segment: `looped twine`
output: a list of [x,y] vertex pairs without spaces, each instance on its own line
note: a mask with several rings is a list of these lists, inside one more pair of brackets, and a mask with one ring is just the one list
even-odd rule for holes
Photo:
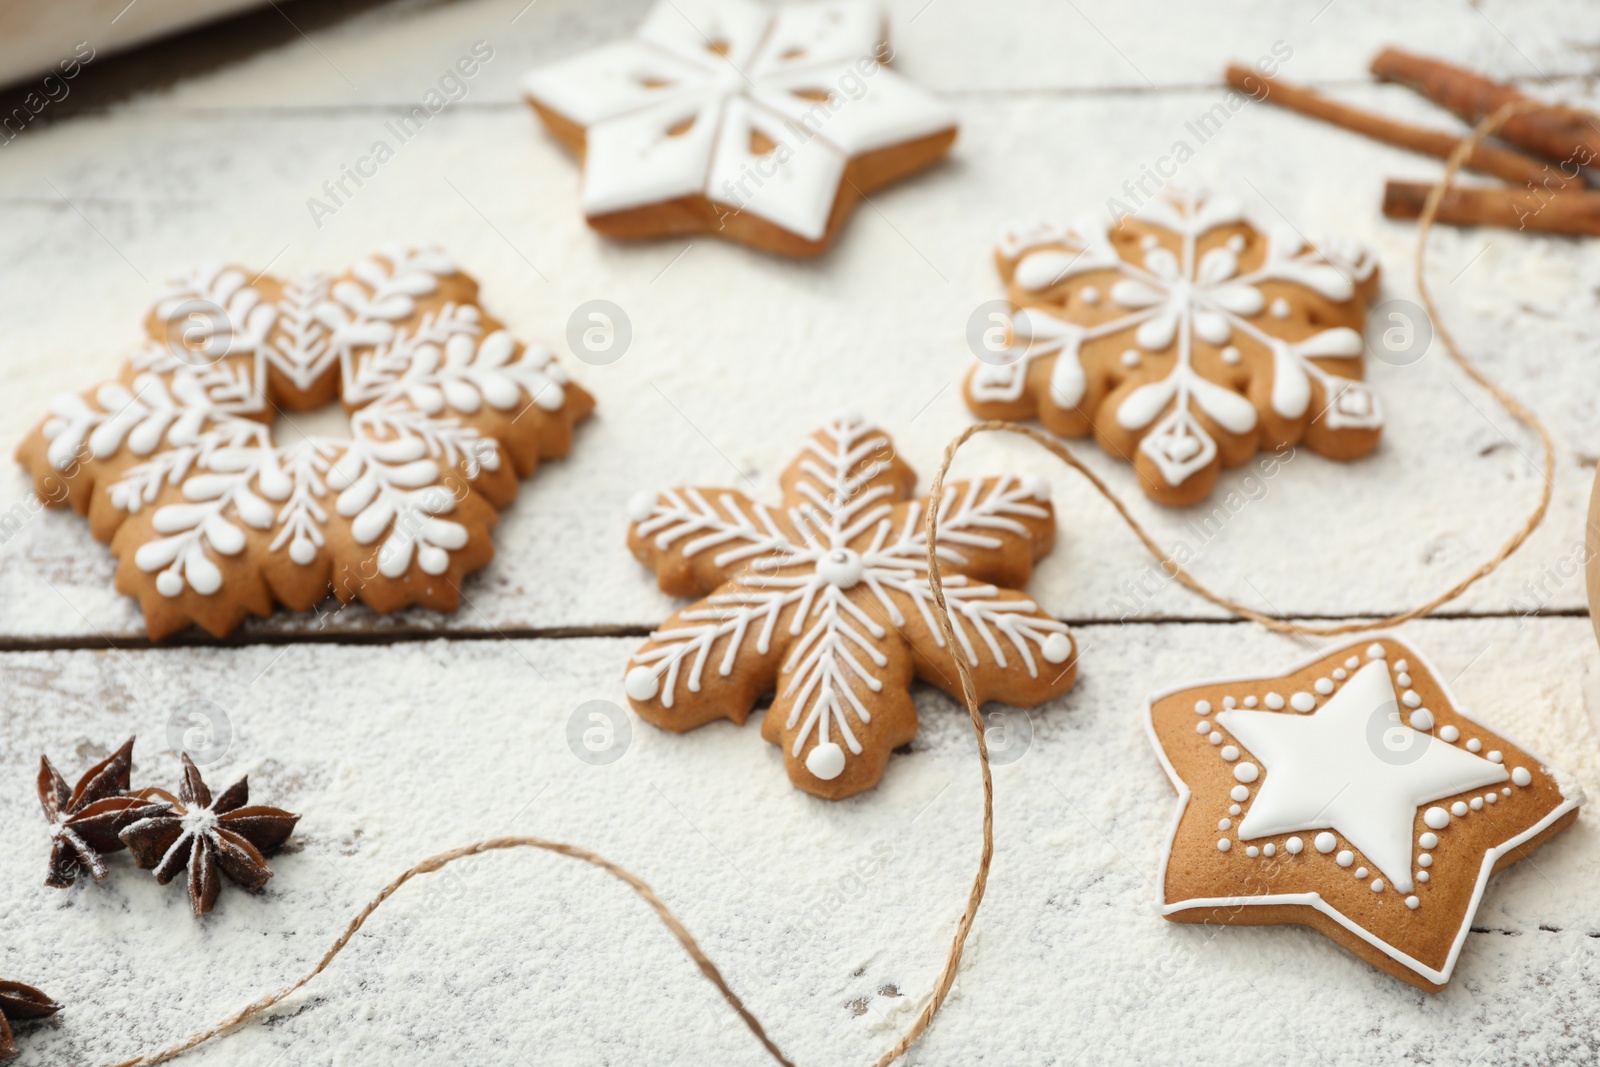
[[[1540,501],[1521,527],[1490,559],[1454,586],[1417,608],[1378,621],[1312,625],[1266,615],[1209,589],[1166,553],[1117,496],[1059,440],[1036,428],[1000,421],[987,421],[968,426],[948,445],[930,491],[932,500],[941,497],[946,475],[961,445],[982,432],[1014,433],[1037,442],[1090,482],[1170,575],[1188,589],[1216,605],[1279,634],[1330,636],[1392,626],[1427,614],[1458,597],[1497,568],[1519,548],[1543,521],[1551,499],[1555,459],[1552,439],[1538,418],[1468,361],[1440,318],[1424,277],[1427,238],[1441,202],[1469,154],[1510,117],[1541,105],[1527,100],[1506,105],[1481,121],[1450,155],[1439,183],[1432,189],[1418,222],[1418,243],[1414,261],[1416,285],[1436,331],[1453,361],[1540,439],[1544,456],[1544,475]],[[485,840],[427,858],[395,878],[361,909],[317,964],[302,978],[249,1004],[222,1021],[161,1050],[123,1061],[114,1067],[152,1067],[238,1027],[274,1007],[322,973],[383,902],[414,877],[432,873],[460,859],[494,851],[534,847],[598,867],[631,887],[652,909],[773,1059],[784,1067],[794,1067],[672,911],[639,876],[587,849],[530,835]],[[903,1037],[872,1066],[887,1067],[916,1043],[945,1003],[987,886],[993,852],[993,784],[985,732],[970,668],[963,656],[952,654],[968,716],[976,739],[983,790],[982,841],[978,869],[931,997]],[[938,508],[928,508],[925,519],[928,571],[936,616],[948,648],[958,648],[936,553]]]

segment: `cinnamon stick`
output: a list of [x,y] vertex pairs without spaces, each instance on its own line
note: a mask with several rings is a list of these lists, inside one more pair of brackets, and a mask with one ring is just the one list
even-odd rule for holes
[[[1229,85],[1250,96],[1329,123],[1376,140],[1440,159],[1447,158],[1462,140],[1451,133],[1416,126],[1333,100],[1309,89],[1264,76],[1254,69],[1231,63],[1225,72]],[[1480,144],[1470,154],[1465,164],[1468,168],[1522,185],[1527,182],[1541,185],[1550,179],[1549,165],[1513,151]]]
[[[1378,78],[1402,83],[1472,124],[1508,103],[1533,100],[1517,88],[1445,62],[1387,47],[1371,63],[1371,72]],[[1600,161],[1600,116],[1580,109],[1557,105],[1547,105],[1508,119],[1496,135],[1509,142],[1568,166],[1565,177],[1576,178],[1576,169]]]
[[[1600,192],[1577,190],[1514,189],[1495,186],[1455,186],[1448,190],[1442,200],[1436,218],[1438,222],[1461,226],[1489,226],[1579,236],[1600,236]],[[1389,218],[1413,219],[1420,216],[1426,199],[1433,187],[1430,183],[1390,180],[1386,185],[1382,212]]]

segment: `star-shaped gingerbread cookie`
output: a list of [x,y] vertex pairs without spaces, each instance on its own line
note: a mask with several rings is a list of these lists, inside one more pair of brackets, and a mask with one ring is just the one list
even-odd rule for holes
[[659,0],[634,36],[533,71],[524,82],[525,96],[553,136],[582,159],[581,207],[591,227],[610,237],[632,239],[708,231],[783,255],[809,256],[827,249],[856,202],[874,190],[931,164],[948,150],[957,132],[954,114],[945,104],[890,69],[883,12],[869,0],[814,0],[777,6],[746,0]]
[[[692,487],[641,493],[631,503],[630,549],[656,573],[663,592],[703,597],[665,622],[632,657],[624,684],[634,710],[649,722],[680,733],[723,717],[742,724],[760,695],[775,693],[761,735],[781,747],[791,783],[817,796],[838,800],[876,785],[893,750],[915,737],[918,717],[908,690],[913,675],[960,697],[960,679],[933,609],[924,526],[929,499],[910,496],[915,476],[882,430],[855,417],[842,417],[816,431],[781,475],[783,506],[768,507],[735,490]],[[1075,648],[1065,626],[1016,589],[1054,542],[1054,517],[1047,486],[1039,478],[1002,476],[947,484],[938,505],[937,553],[957,645],[973,676],[978,699],[1030,706],[1064,693],[1075,681]]]
[[1158,755],[1180,797],[1158,882],[1157,907],[1171,921],[1244,925],[1301,924],[1313,927],[1374,965],[1419,988],[1438,992],[1450,978],[1490,874],[1528,855],[1576,819],[1583,794],[1534,755],[1465,715],[1438,672],[1416,651],[1393,636],[1385,635],[1317,656],[1282,675],[1184,685],[1149,698],[1147,726]]

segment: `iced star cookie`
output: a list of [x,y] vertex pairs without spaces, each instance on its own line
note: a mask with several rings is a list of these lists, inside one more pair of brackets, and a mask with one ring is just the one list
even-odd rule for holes
[[935,161],[947,151],[957,132],[953,112],[944,104],[890,69],[883,12],[869,0],[818,0],[775,6],[753,0],[658,0],[634,36],[531,72],[523,83],[526,98],[554,137],[583,160],[580,203],[589,225],[609,237],[630,239],[708,231],[779,254],[808,257],[828,248],[858,199]]
[[[828,800],[844,798],[876,785],[893,750],[916,736],[917,716],[908,688],[914,675],[960,697],[960,679],[932,608],[923,525],[930,500],[911,496],[915,477],[883,431],[856,418],[838,418],[814,432],[780,477],[782,505],[771,508],[735,490],[691,487],[639,494],[632,502],[628,545],[668,594],[702,598],[666,621],[632,657],[624,684],[633,709],[647,721],[679,733],[724,717],[742,725],[759,696],[775,693],[761,735],[781,748],[791,783]],[[948,484],[938,505],[938,557],[960,654],[970,666],[979,698],[1030,707],[1065,692],[1075,681],[1075,647],[1066,627],[1014,588],[1026,584],[1035,561],[1051,549],[1056,529],[1046,486],[1040,479],[1001,476]]]
[[1115,225],[1093,215],[1068,228],[1044,226],[1007,233],[995,253],[1014,311],[1009,345],[972,366],[964,385],[968,406],[982,418],[1039,419],[1051,432],[1070,437],[1093,436],[1108,453],[1133,462],[1145,493],[1171,507],[1194,504],[1209,494],[1222,467],[1243,465],[1258,450],[1299,444],[1338,461],[1359,458],[1377,446],[1383,419],[1376,395],[1361,381],[1366,309],[1378,287],[1378,268],[1370,254],[1343,242],[1311,247],[1291,228],[1263,232],[1245,219],[1237,201],[1223,197],[1157,197]]
[[[231,267],[204,267],[175,282],[146,318],[148,338],[110,383],[53,400],[49,414],[22,442],[16,456],[32,473],[40,498],[87,515],[91,530],[119,559],[116,588],[140,601],[149,635],[158,640],[194,623],[222,637],[249,615],[269,615],[276,602],[303,612],[332,594],[386,612],[414,604],[449,612],[458,606],[460,582],[494,556],[490,529],[542,458],[567,454],[575,425],[594,404],[541,346],[525,347],[478,305],[476,284],[439,251],[389,247],[371,255],[340,276],[271,277]],[[272,423],[277,414],[293,433],[294,415],[338,398],[348,416],[348,432],[277,443]]]
[[1439,991],[1450,978],[1490,874],[1523,858],[1576,819],[1583,793],[1536,756],[1466,716],[1431,663],[1395,637],[1386,635],[1321,655],[1281,675],[1186,685],[1149,698],[1147,731],[1180,798],[1158,880],[1157,907],[1171,921],[1246,925],[1299,924],[1311,926],[1384,971],[1423,990]]

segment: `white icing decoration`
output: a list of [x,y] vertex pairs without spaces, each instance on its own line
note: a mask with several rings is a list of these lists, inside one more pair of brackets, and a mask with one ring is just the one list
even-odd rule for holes
[[1511,779],[1514,784],[1520,787],[1525,787],[1531,784],[1531,773],[1524,767],[1518,766],[1511,771]]
[[1469,810],[1467,804],[1461,801],[1457,801],[1452,804],[1450,809],[1452,814],[1457,817],[1463,817],[1467,815]]
[[1370,886],[1373,892],[1381,892],[1385,887],[1385,882],[1381,879],[1375,879]]
[[1465,747],[1470,752],[1476,753],[1482,750],[1482,741],[1476,738],[1471,738],[1466,743]]
[[[1407,659],[1401,658],[1395,662],[1393,669],[1398,672],[1403,674],[1409,670],[1409,664]],[[1402,686],[1410,683],[1402,682]]]
[[1233,800],[1241,803],[1249,797],[1249,788],[1241,784],[1232,787],[1230,795]]
[[1226,838],[1221,838],[1217,843],[1217,847],[1219,851],[1226,852],[1231,849],[1231,841]]
[[1424,832],[1418,839],[1419,846],[1424,849],[1431,849],[1437,846],[1439,840],[1436,834],[1429,832]]
[[631,699],[643,702],[654,698],[659,690],[658,677],[648,668],[634,665],[626,674],[624,686],[626,693]]
[[1410,675],[1402,668],[1397,663],[1396,668],[1398,672],[1396,679],[1397,684],[1403,688],[1411,687],[1412,683]]
[[1420,905],[1420,899],[1415,895],[1410,895],[1405,898],[1405,903],[1408,909],[1416,910]]
[[1483,809],[1484,801],[1482,797],[1473,797],[1468,803],[1469,808],[1475,811]]
[[816,745],[806,757],[805,764],[809,772],[820,780],[831,780],[838,777],[845,770],[846,758],[843,749],[836,743],[824,741]]
[[[1232,364],[1243,358],[1237,346],[1228,343],[1237,331],[1273,353],[1271,407],[1280,418],[1299,419],[1307,414],[1315,380],[1334,401],[1326,416],[1329,426],[1380,423],[1375,397],[1362,384],[1324,370],[1314,359],[1360,357],[1363,347],[1360,335],[1344,326],[1326,330],[1294,343],[1275,338],[1253,320],[1267,303],[1258,286],[1271,280],[1306,287],[1338,301],[1351,298],[1353,287],[1331,260],[1290,233],[1270,237],[1263,262],[1251,272],[1241,274],[1238,253],[1229,247],[1199,253],[1197,239],[1218,226],[1241,220],[1240,206],[1228,197],[1187,197],[1150,200],[1137,215],[1179,237],[1177,253],[1145,234],[1140,262],[1125,261],[1112,244],[1105,221],[1089,218],[1066,230],[1038,226],[1025,235],[1010,235],[1001,242],[1001,254],[1016,260],[1013,278],[1021,288],[1040,293],[1088,271],[1115,271],[1120,277],[1105,294],[1125,313],[1090,326],[1072,328],[1071,339],[1035,354],[1056,358],[1055,376],[1069,363],[1073,389],[1051,391],[1057,407],[1072,408],[1083,398],[1082,342],[1131,331],[1139,348],[1154,353],[1177,347],[1172,365],[1163,378],[1141,384],[1122,400],[1114,414],[1120,427],[1146,433],[1139,446],[1169,484],[1178,485],[1215,460],[1218,446],[1194,415],[1199,410],[1230,435],[1254,432],[1259,419],[1255,405],[1231,386],[1205,378],[1194,362],[1196,340],[1221,347],[1222,361]],[[1023,359],[996,370],[982,363],[972,378],[974,399],[1017,399],[1027,378]],[[1336,412],[1338,398],[1352,390],[1349,412]],[[1058,321],[1050,328],[1057,334],[1070,325]],[[1123,354],[1125,366],[1140,365]]]
[[1131,368],[1135,368],[1139,366],[1141,362],[1141,357],[1139,352],[1135,349],[1131,348],[1124,350],[1120,357],[1120,362],[1125,366]]
[[1418,865],[1424,868],[1430,867],[1433,861],[1432,856],[1427,853],[1423,853],[1417,856],[1417,861]]
[[1333,827],[1364,853],[1402,891],[1410,891],[1411,826],[1416,808],[1425,802],[1505,779],[1503,768],[1456,749],[1434,743],[1430,735],[1417,733],[1413,743],[1421,746],[1420,754],[1401,764],[1387,759],[1388,750],[1369,741],[1368,726],[1375,714],[1394,703],[1393,685],[1384,664],[1373,662],[1360,669],[1317,713],[1304,717],[1242,711],[1224,711],[1215,719],[1268,767],[1268,775],[1239,831],[1245,840],[1297,830]]
[[1063,633],[1052,633],[1047,636],[1041,646],[1041,655],[1047,662],[1058,664],[1066,661],[1070,656],[1072,649],[1071,640]]
[[647,15],[635,38],[610,44],[531,72],[522,85],[528,98],[586,129],[581,201],[586,215],[597,216],[700,194],[732,210],[748,212],[813,241],[824,236],[848,159],[952,129],[955,123],[950,107],[880,63],[883,19],[873,3],[843,0],[769,7],[744,0],[661,0]]
[[1344,867],[1350,867],[1354,861],[1354,855],[1352,851],[1348,850],[1341,850],[1335,858],[1339,866]]
[[1492,750],[1486,754],[1486,758],[1492,762],[1499,763],[1503,762],[1503,755],[1501,751],[1497,750]]
[[1221,749],[1220,755],[1223,760],[1231,762],[1238,759],[1240,754],[1239,749],[1235,746],[1229,745]]
[[1275,692],[1269,692],[1264,699],[1265,706],[1272,710],[1280,710],[1285,706],[1285,702],[1282,696]]
[[1435,806],[1427,809],[1424,815],[1424,823],[1434,830],[1443,829],[1449,825],[1450,819],[1449,813],[1442,807]]
[[1239,782],[1247,784],[1256,781],[1259,775],[1259,768],[1252,762],[1241,762],[1234,767],[1234,776]]
[[1331,672],[1332,678],[1336,681],[1344,681],[1348,676],[1348,672],[1342,667],[1340,668],[1336,668]]
[[1384,659],[1386,655],[1385,647],[1377,642],[1369,645],[1366,651],[1368,657],[1374,659]]
[[823,581],[842,589],[852,588],[860,582],[865,572],[865,566],[859,554],[848,548],[836,548],[822,555],[816,562],[816,573]]
[[1303,850],[1304,844],[1299,836],[1289,837],[1285,844],[1286,850],[1292,855],[1299,855]]
[[1433,729],[1434,721],[1432,714],[1424,707],[1413,712],[1409,718],[1410,725],[1416,730],[1425,732]]
[[627,504],[627,511],[630,521],[637,522],[642,522],[649,518],[656,505],[657,500],[656,493],[641,491],[631,495]]
[[1421,704],[1421,697],[1413,690],[1408,689],[1403,692],[1401,698],[1402,702],[1409,708],[1418,708]]
[[1349,670],[1356,670],[1360,665],[1360,657],[1353,655],[1345,660],[1344,667]]
[[[1483,850],[1467,904],[1462,909],[1443,962],[1427,964],[1388,942],[1314,891],[1260,891],[1260,887],[1243,887],[1238,894],[1169,899],[1167,889],[1172,850],[1194,794],[1169,760],[1155,727],[1154,708],[1159,701],[1196,687],[1191,683],[1151,695],[1146,704],[1145,731],[1178,796],[1157,878],[1155,904],[1162,915],[1196,911],[1206,917],[1219,908],[1236,910],[1252,906],[1298,906],[1315,910],[1353,937],[1359,939],[1393,961],[1433,983],[1441,985],[1449,982],[1490,876],[1498,862],[1578,808],[1582,795],[1565,795],[1540,819],[1516,834]],[[1227,678],[1203,683],[1214,687],[1260,684],[1260,678]],[[1321,653],[1290,668],[1291,672],[1304,670],[1323,662],[1325,654]],[[1291,856],[1304,845],[1297,836],[1286,840],[1285,848]],[[1309,724],[1317,717],[1277,716],[1287,723]],[[1448,708],[1457,706],[1442,682],[1440,698]],[[1427,870],[1418,870],[1414,880],[1419,883],[1428,882]],[[1404,820],[1408,843],[1414,814]],[[1441,676],[1435,668],[1424,667],[1433,679]],[[1479,758],[1451,749],[1468,761]],[[1385,634],[1386,640],[1399,645],[1399,638]],[[1510,797],[1512,790],[1506,785],[1499,793]],[[1350,843],[1366,852],[1360,841]],[[1389,882],[1399,889],[1400,883],[1391,878]]]
[[[894,487],[881,481],[893,448],[884,431],[853,416],[840,416],[807,439],[795,463],[789,506],[781,509],[754,503],[735,491],[688,488],[659,492],[649,516],[635,525],[635,535],[690,558],[709,553],[717,567],[739,569],[736,577],[653,634],[634,661],[659,679],[661,706],[671,709],[682,694],[699,692],[707,670],[729,677],[741,652],[766,653],[781,632],[789,647],[778,669],[777,690],[786,708],[789,756],[799,758],[815,737],[807,762],[824,759],[830,768],[835,757],[815,755],[831,742],[846,760],[864,751],[853,725],[872,719],[862,695],[883,690],[889,657],[880,645],[908,626],[908,614],[916,615],[939,648],[946,644],[933,612],[924,529],[928,500],[897,502]],[[1041,613],[1034,602],[962,575],[969,553],[1004,548],[1006,537],[1032,539],[1035,524],[1053,517],[1031,480],[1008,476],[946,485],[938,510],[937,553],[945,565],[944,590],[961,653],[973,667],[986,663],[1040,677],[1041,665],[1065,662],[1072,648],[1066,625]]]
[[1269,842],[1262,846],[1262,851],[1264,855],[1270,858],[1276,854],[1276,844]]
[[1218,829],[1224,831],[1231,828],[1232,824],[1230,819],[1225,818],[1218,821]]
[[1316,699],[1309,693],[1301,691],[1293,694],[1289,702],[1291,707],[1298,712],[1305,713],[1313,711],[1316,706]]
[[1358,868],[1354,873],[1354,877],[1358,879],[1363,879],[1367,878],[1370,872],[1365,866]]
[[1213,731],[1208,736],[1209,742],[1213,745],[1220,745],[1223,739],[1220,732]]
[[1211,729],[1211,723],[1207,720],[1202,720],[1196,724],[1196,734],[1205,735],[1209,733]]
[[1259,855],[1260,851],[1257,846],[1251,845],[1246,848],[1246,855],[1251,858],[1255,858]]
[[1337,845],[1337,840],[1333,834],[1326,832],[1320,832],[1314,840],[1314,845],[1319,852],[1325,854],[1332,852]]
[[1208,701],[1204,700],[1198,700],[1194,707],[1195,714],[1207,715],[1211,713],[1212,707]]
[[1228,810],[1230,815],[1236,817],[1241,814],[1242,810],[1241,806],[1236,803],[1230,805]]
[[1257,697],[1252,695],[1244,698],[1243,706],[1247,708],[1255,708],[1259,702]]
[[1224,709],[1231,709],[1237,706],[1237,702],[1235,698],[1231,696],[1225,696],[1223,699],[1223,705]]
[[1492,804],[1496,803],[1499,798],[1498,794],[1491,792],[1485,794],[1483,798],[1485,802]]
[[[164,596],[217,593],[225,578],[215,559],[237,556],[246,548],[246,528],[271,533],[267,550],[308,566],[326,546],[330,504],[345,519],[357,544],[376,544],[377,571],[390,579],[405,575],[414,560],[423,574],[441,575],[468,539],[467,527],[443,517],[455,509],[456,495],[445,474],[453,466],[471,478],[502,463],[498,443],[455,418],[487,406],[509,412],[533,402],[554,411],[563,404],[565,375],[542,348],[516,354],[516,343],[504,330],[484,335],[477,306],[445,304],[410,326],[399,326],[455,267],[441,252],[388,246],[352,267],[353,278],[334,283],[313,274],[286,281],[278,303],[266,303],[237,268],[200,268],[174,283],[157,300],[154,314],[174,329],[203,320],[182,334],[185,345],[208,359],[192,359],[180,348],[149,343],[133,358],[133,390],[116,383],[96,390],[94,408],[79,398],[57,402],[46,431],[52,462],[67,462],[83,448],[101,460],[125,452],[143,460],[121,469],[107,491],[112,505],[131,514],[153,504],[167,485],[180,487],[183,501],[160,505],[151,516],[152,538],[134,552],[134,566],[156,575],[156,589]],[[303,390],[338,363],[342,400],[353,409],[350,440],[316,437],[277,447],[265,422],[269,367]]]
[[1452,744],[1458,740],[1460,736],[1459,729],[1452,725],[1445,725],[1438,730],[1438,736],[1441,740]]

